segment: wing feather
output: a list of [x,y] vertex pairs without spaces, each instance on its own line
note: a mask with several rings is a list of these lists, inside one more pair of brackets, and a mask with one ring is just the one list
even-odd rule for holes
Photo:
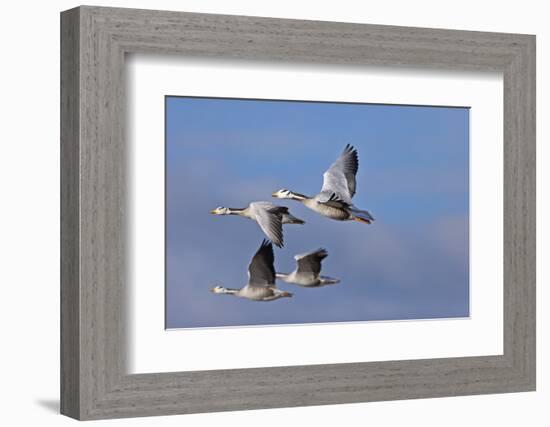
[[264,239],[260,247],[250,262],[248,270],[249,277],[248,286],[259,287],[274,286],[275,280],[274,257],[272,244],[268,240]]
[[359,166],[357,150],[348,143],[340,156],[323,175],[324,180],[321,192],[334,193],[342,200],[348,204],[351,204],[351,200],[356,192],[356,176]]
[[321,248],[317,250],[309,253],[294,256],[297,262],[297,273],[300,274],[308,273],[312,273],[316,276],[320,274],[321,268],[321,264],[322,260],[328,256],[328,252],[325,249]]
[[283,239],[282,220],[282,212],[278,206],[270,209],[255,209],[256,220],[261,229],[274,244],[279,247],[283,247],[284,243]]

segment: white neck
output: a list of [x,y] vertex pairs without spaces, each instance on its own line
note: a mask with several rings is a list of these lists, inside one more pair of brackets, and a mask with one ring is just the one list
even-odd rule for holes
[[246,209],[247,208],[227,208],[229,212],[230,215],[242,215],[245,213]]
[[217,291],[216,292],[216,293],[227,294],[233,295],[239,292],[239,290],[238,289],[234,289],[222,287],[222,288]]
[[299,193],[295,193],[291,191],[289,191],[289,198],[293,200],[299,201],[303,201],[309,199],[309,197]]

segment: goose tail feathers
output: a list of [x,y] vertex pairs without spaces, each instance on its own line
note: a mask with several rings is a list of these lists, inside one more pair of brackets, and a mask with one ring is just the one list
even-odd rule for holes
[[353,219],[357,221],[369,224],[373,222],[374,222],[375,219],[369,211],[357,209],[358,208],[351,208],[351,212],[353,215]]

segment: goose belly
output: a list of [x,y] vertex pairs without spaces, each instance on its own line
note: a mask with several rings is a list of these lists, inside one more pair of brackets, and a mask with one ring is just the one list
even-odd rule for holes
[[317,286],[321,283],[318,277],[311,275],[307,275],[309,276],[297,276],[294,283],[300,286],[307,287],[312,287]]
[[350,219],[350,215],[348,211],[343,209],[338,208],[321,203],[316,202],[318,201],[313,200],[309,201],[308,199],[308,203],[304,203],[307,207],[313,210],[322,215],[333,219],[342,221]]
[[267,298],[273,297],[274,293],[272,289],[268,287],[254,287],[246,286],[240,290],[238,294],[240,296],[252,300],[259,301],[263,300]]

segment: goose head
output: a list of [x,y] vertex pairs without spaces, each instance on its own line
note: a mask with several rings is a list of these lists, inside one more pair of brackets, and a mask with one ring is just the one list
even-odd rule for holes
[[231,210],[229,208],[223,207],[220,206],[210,211],[211,214],[218,215],[227,215],[231,214]]
[[272,193],[272,197],[276,198],[285,199],[289,199],[293,198],[293,193],[290,191],[286,189],[281,189],[277,191]]
[[219,294],[226,293],[223,291],[225,291],[224,287],[219,285],[217,285],[209,289],[211,293]]

